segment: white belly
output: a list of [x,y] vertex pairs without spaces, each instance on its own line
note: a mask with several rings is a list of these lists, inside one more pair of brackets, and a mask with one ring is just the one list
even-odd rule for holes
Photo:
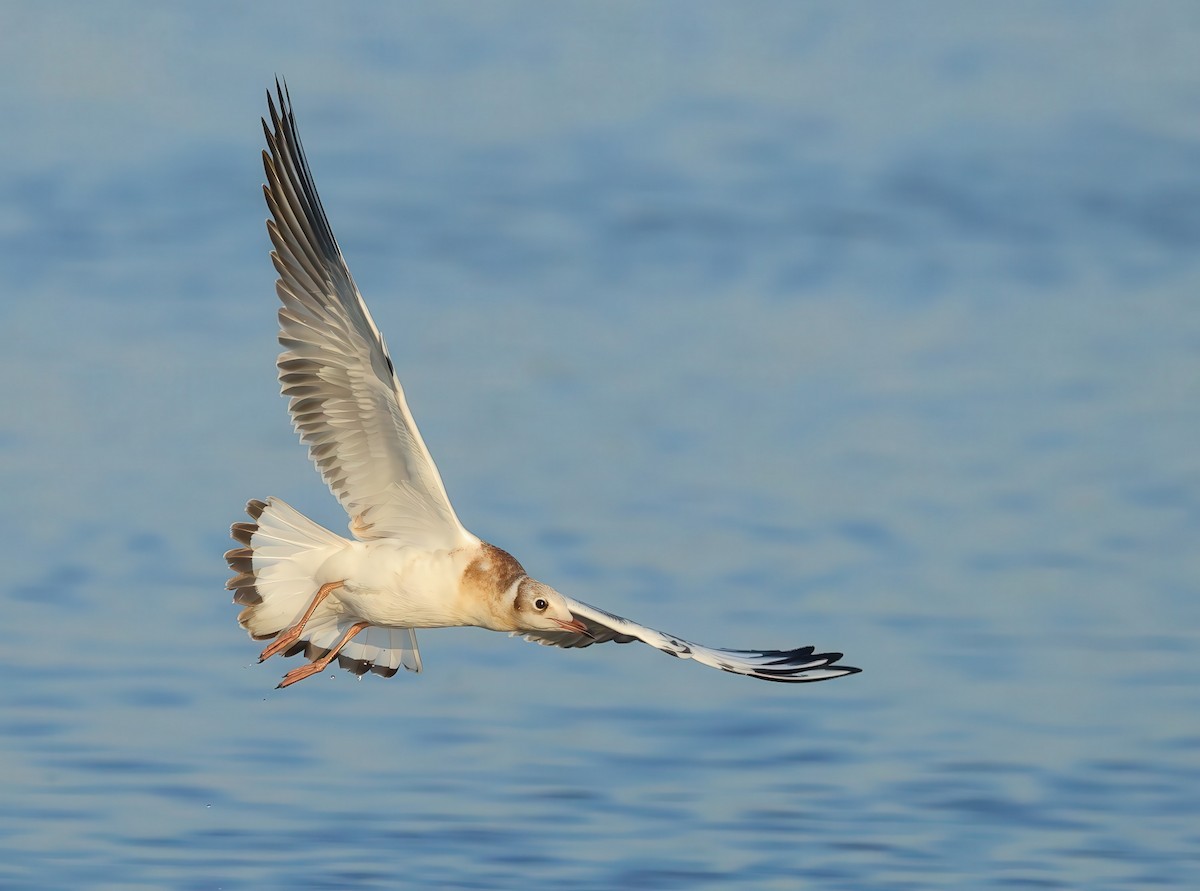
[[327,601],[330,609],[376,626],[413,628],[467,625],[457,607],[461,568],[452,552],[402,546],[384,541],[354,542],[325,561],[318,573],[319,582],[343,581],[343,587],[333,591]]

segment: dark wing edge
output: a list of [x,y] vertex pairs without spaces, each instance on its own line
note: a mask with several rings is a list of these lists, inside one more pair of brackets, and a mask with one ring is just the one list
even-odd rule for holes
[[520,634],[527,640],[548,646],[579,648],[606,642],[626,643],[640,641],[674,657],[694,660],[702,664],[724,671],[770,681],[786,683],[816,682],[858,673],[862,670],[852,666],[836,664],[844,655],[838,652],[818,653],[813,646],[782,650],[739,650],[706,647],[644,626],[571,598],[566,598],[568,606],[575,617],[586,625],[590,636],[565,632],[535,632]]
[[[263,191],[274,218],[267,225],[279,257],[273,259],[287,267],[278,271],[285,284],[307,303],[322,301],[334,302],[363,329],[368,330],[375,336],[377,348],[387,366],[391,364],[379,332],[357,291],[318,194],[300,139],[287,87],[276,78],[276,98],[267,91],[270,122],[262,118],[262,127],[269,151],[263,151],[263,162],[268,181]],[[384,383],[392,383],[391,367],[376,367],[375,371]],[[321,306],[308,307],[319,312]]]

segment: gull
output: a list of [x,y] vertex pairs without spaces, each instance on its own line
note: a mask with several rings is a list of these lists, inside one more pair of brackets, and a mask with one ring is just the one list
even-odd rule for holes
[[360,677],[368,672],[391,678],[399,669],[422,670],[415,629],[470,626],[508,633],[545,645],[572,649],[605,642],[643,642],[670,655],[741,675],[778,682],[814,682],[856,673],[861,669],[837,664],[842,653],[817,653],[812,646],[780,650],[713,649],[652,629],[567,596],[529,576],[513,555],[473,535],[459,521],[434,462],[418,430],[382,336],[354,282],[323,209],[298,136],[290,95],[276,80],[275,99],[267,92],[270,123],[264,117],[267,220],[280,302],[278,375],[293,424],[322,477],[348,514],[351,540],[328,530],[275,497],[248,502],[249,522],[234,523],[230,533],[239,546],[224,555],[234,574],[226,586],[242,609],[237,619],[255,640],[272,640],[258,658],[302,654],[310,661],[286,673],[278,687],[286,687],[324,670],[332,661]]

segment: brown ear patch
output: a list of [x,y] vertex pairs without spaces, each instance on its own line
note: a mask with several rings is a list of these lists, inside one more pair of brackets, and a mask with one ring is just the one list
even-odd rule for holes
[[489,597],[493,597],[508,590],[515,582],[527,574],[519,562],[509,553],[486,542],[481,542],[480,553],[464,570],[462,576],[463,589],[475,591]]

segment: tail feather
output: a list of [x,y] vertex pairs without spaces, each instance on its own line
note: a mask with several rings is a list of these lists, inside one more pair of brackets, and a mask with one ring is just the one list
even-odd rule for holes
[[[240,546],[229,550],[224,556],[234,574],[225,585],[234,592],[232,601],[244,607],[237,619],[255,640],[269,640],[299,621],[320,586],[316,576],[325,561],[349,544],[348,540],[320,526],[279,499],[251,500],[245,509],[253,522],[234,523],[230,533]],[[402,667],[415,672],[422,668],[414,630],[371,627],[346,644],[338,656],[340,666],[359,676],[370,671],[390,678]],[[299,642],[284,653],[285,657],[302,653],[311,661],[324,657],[355,621],[354,617],[321,606],[307,622]]]
[[[342,647],[337,657],[339,665],[357,675],[372,672],[387,677],[395,676],[401,666],[413,672],[421,671],[421,662],[414,629],[393,629],[370,626]],[[352,618],[331,617],[305,629],[312,631],[303,650],[310,661],[323,657],[355,622]]]

